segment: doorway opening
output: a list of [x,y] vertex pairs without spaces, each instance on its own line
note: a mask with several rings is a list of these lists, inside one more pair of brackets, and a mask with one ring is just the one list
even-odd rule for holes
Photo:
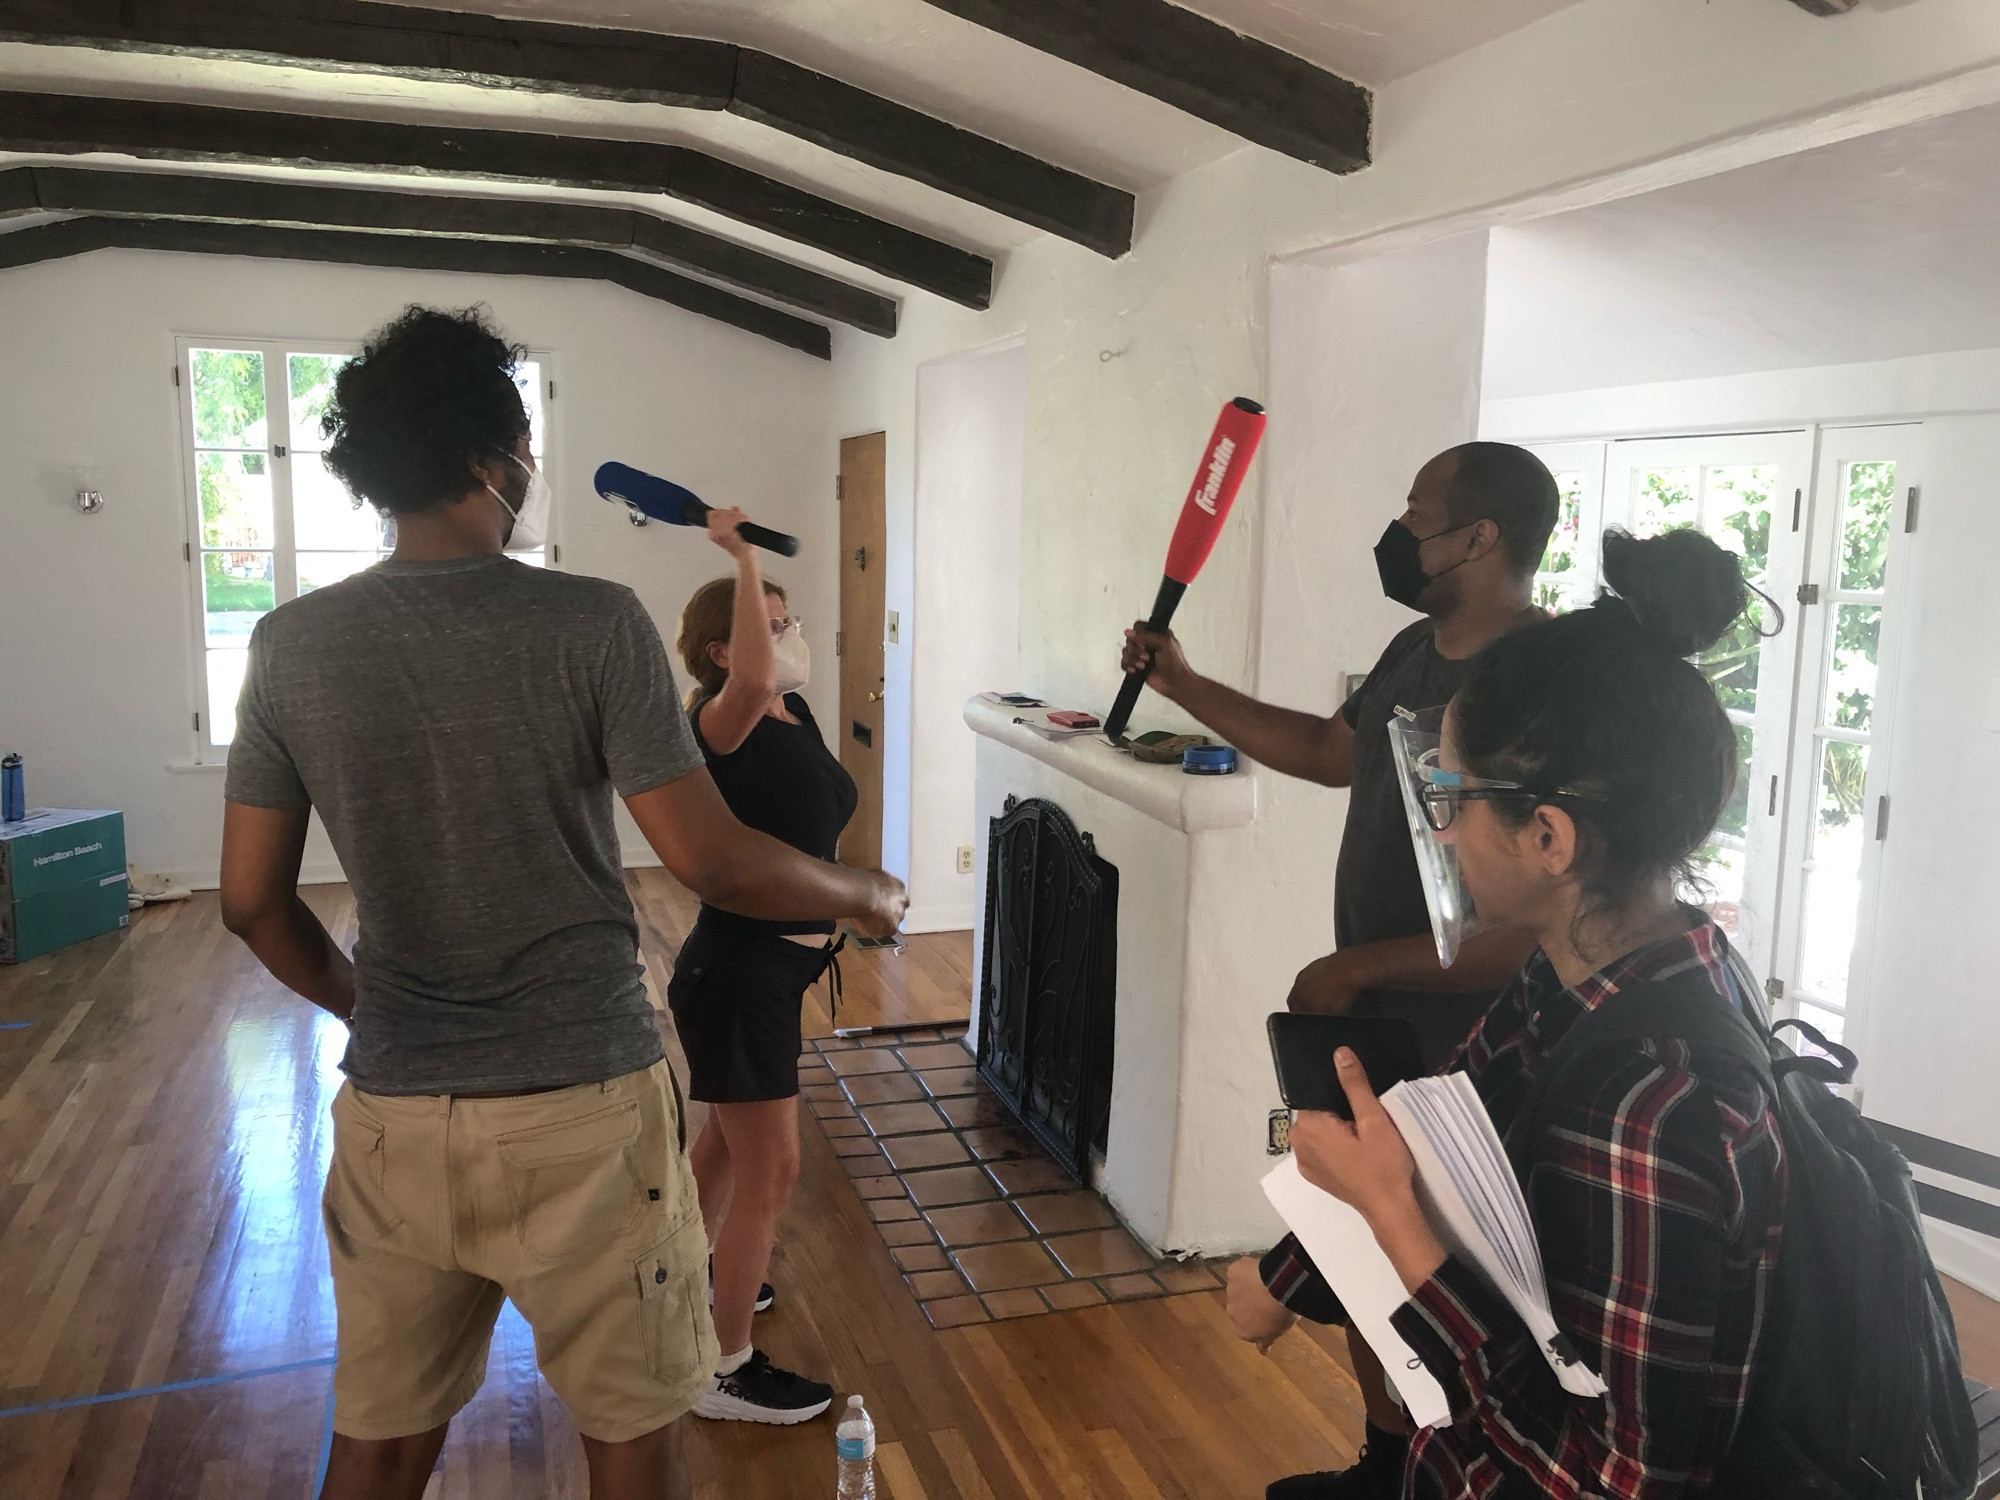
[[884,703],[886,682],[884,633],[886,588],[885,433],[875,432],[841,440],[837,488],[840,522],[840,623],[836,638],[840,688],[839,759],[857,784],[857,808],[839,842],[841,862],[862,868],[882,867]]

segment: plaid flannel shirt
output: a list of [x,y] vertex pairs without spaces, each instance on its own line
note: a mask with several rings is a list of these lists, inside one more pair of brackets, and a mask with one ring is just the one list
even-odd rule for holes
[[[1726,1452],[1748,1396],[1753,1353],[1766,1315],[1779,1242],[1786,1167],[1771,1099],[1742,1064],[1678,1042],[1645,1041],[1592,1064],[1568,1098],[1553,1101],[1543,1139],[1529,1143],[1525,1194],[1540,1243],[1556,1320],[1609,1387],[1605,1398],[1585,1400],[1563,1391],[1520,1317],[1468,1267],[1451,1258],[1392,1318],[1396,1328],[1446,1390],[1451,1423],[1418,1433],[1412,1443],[1404,1493],[1414,1500],[1519,1500],[1539,1496],[1656,1500],[1704,1493]],[[1756,1014],[1760,999],[1740,993],[1727,968],[1727,940],[1705,919],[1685,934],[1651,944],[1568,990],[1538,951],[1448,1065],[1468,1072],[1503,1138],[1524,1104],[1545,1058],[1578,1017],[1626,987],[1701,967],[1718,993]],[[1289,1236],[1264,1262],[1266,1285],[1302,1315],[1340,1322],[1338,1302]]]

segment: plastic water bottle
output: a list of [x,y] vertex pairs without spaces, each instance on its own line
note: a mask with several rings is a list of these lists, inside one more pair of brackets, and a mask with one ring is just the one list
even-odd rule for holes
[[858,1394],[849,1397],[846,1410],[836,1432],[839,1500],[873,1500],[876,1494],[873,1471],[876,1438],[874,1425],[864,1406],[862,1397]]
[[17,822],[25,820],[26,816],[24,773],[22,757],[16,753],[8,753],[0,762],[0,821]]

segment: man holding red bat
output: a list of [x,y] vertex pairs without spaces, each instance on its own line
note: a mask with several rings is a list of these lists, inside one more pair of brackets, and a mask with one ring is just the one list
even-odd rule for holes
[[[1368,676],[1330,718],[1264,703],[1193,671],[1172,634],[1139,621],[1126,635],[1122,665],[1252,758],[1281,773],[1351,791],[1334,892],[1336,950],[1301,970],[1287,1003],[1292,1010],[1405,1017],[1416,1026],[1431,1069],[1446,1062],[1535,945],[1527,932],[1495,928],[1467,937],[1450,969],[1440,966],[1404,811],[1387,726],[1398,707],[1419,711],[1448,703],[1481,650],[1510,629],[1543,614],[1532,602],[1533,578],[1558,516],[1556,481],[1537,457],[1513,445],[1476,441],[1447,450],[1424,465],[1413,482],[1404,514],[1390,523],[1374,549],[1384,593],[1425,616],[1394,637]],[[1410,1426],[1365,1340],[1350,1334],[1349,1346],[1367,1410],[1367,1442],[1357,1466],[1343,1472],[1296,1476],[1270,1485],[1266,1500],[1359,1500],[1400,1496]],[[1265,1257],[1239,1260],[1229,1275],[1228,1311],[1240,1335],[1262,1348],[1333,1297],[1295,1240],[1290,1235]]]

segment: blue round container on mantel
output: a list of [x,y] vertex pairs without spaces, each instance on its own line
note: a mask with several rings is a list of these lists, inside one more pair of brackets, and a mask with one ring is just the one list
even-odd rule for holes
[[1226,745],[1189,746],[1183,753],[1182,769],[1185,774],[1215,776],[1233,774],[1237,768],[1237,753],[1234,747]]

